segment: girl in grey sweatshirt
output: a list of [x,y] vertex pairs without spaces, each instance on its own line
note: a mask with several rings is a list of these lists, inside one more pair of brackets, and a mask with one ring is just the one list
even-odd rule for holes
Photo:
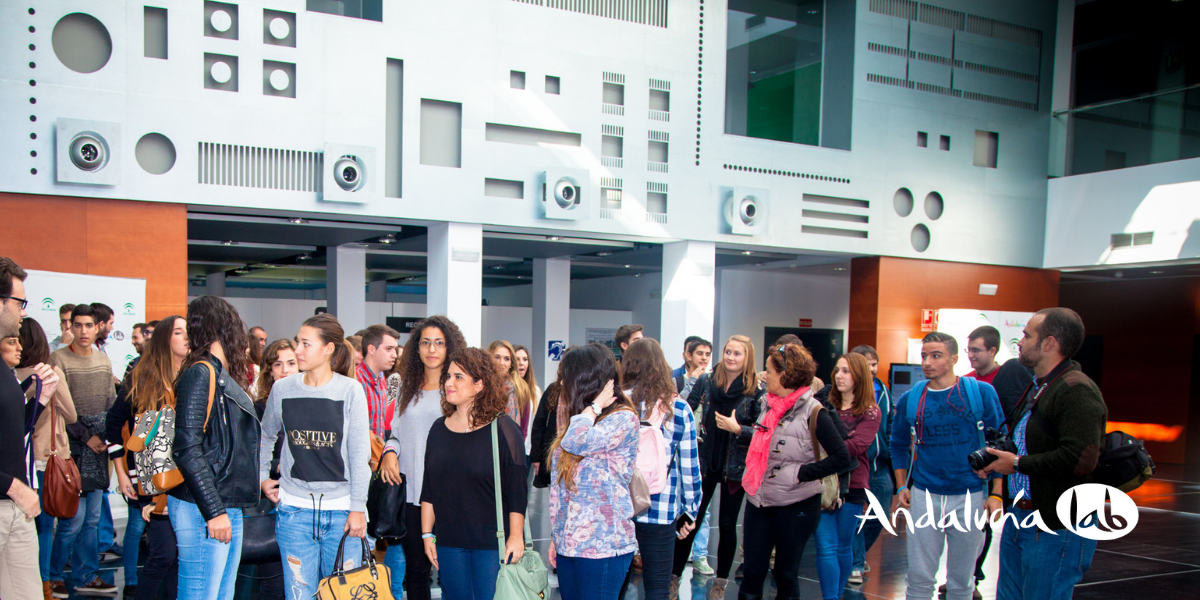
[[[276,532],[283,563],[285,588],[289,599],[309,599],[315,594],[318,581],[332,571],[343,532],[362,539],[366,532],[365,508],[370,477],[370,437],[367,402],[361,385],[349,375],[353,357],[344,340],[344,332],[333,316],[324,313],[308,319],[300,329],[296,354],[301,372],[274,383],[262,419],[262,435],[259,470],[264,494],[278,504]],[[284,432],[279,481],[269,479],[271,456],[280,429]],[[347,562],[361,554],[357,550],[346,553]]]

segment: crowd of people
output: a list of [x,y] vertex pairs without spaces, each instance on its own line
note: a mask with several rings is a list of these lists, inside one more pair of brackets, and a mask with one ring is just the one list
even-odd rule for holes
[[[951,515],[966,528],[920,527],[907,533],[907,598],[927,600],[939,593],[936,572],[946,556],[944,595],[951,600],[975,598],[993,528],[978,526],[975,512],[1039,514],[1057,536],[1037,535],[1006,521],[1000,540],[999,598],[1068,598],[1090,563],[1096,544],[1064,528],[1053,510],[1059,494],[1085,479],[1102,447],[1107,413],[1098,389],[1071,359],[1083,341],[1083,322],[1068,308],[1043,309],[1028,322],[1015,360],[998,365],[999,333],[986,325],[969,334],[971,373],[957,377],[958,341],[938,331],[924,337],[921,352],[925,381],[893,401],[877,374],[879,355],[863,345],[837,358],[827,383],[817,376],[817,362],[795,335],[760,349],[745,335],[732,335],[721,347],[694,335],[683,344],[683,365],[673,370],[662,347],[636,324],[621,327],[611,345],[592,343],[567,349],[551,384],[541,390],[528,349],[497,339],[485,349],[469,347],[457,325],[443,315],[418,321],[407,337],[383,324],[348,335],[333,315],[316,314],[274,342],[261,326],[248,329],[232,305],[215,295],[195,298],[183,314],[135,326],[132,338],[140,354],[118,380],[103,346],[112,326],[112,310],[101,304],[64,305],[59,337],[48,341],[40,324],[25,315],[24,270],[0,256],[0,353],[11,374],[0,378],[0,594],[15,600],[115,595],[120,591],[98,571],[102,552],[122,553],[126,598],[233,599],[240,572],[256,579],[260,598],[310,599],[331,571],[359,566],[358,552],[338,553],[345,536],[368,539],[367,502],[372,479],[404,487],[403,538],[369,541],[389,568],[393,597],[430,600],[434,569],[446,600],[492,600],[501,564],[519,562],[526,550],[531,487],[548,488],[549,556],[563,600],[616,600],[639,570],[647,600],[677,600],[684,570],[714,577],[708,598],[723,600],[730,580],[740,577],[738,600],[762,600],[770,572],[781,600],[800,598],[799,566],[812,537],[822,598],[839,598],[872,570],[865,557],[883,529],[877,521],[860,521],[872,499],[942,522]],[[72,515],[49,516],[51,481],[68,455],[78,471],[78,510]],[[990,448],[991,464],[975,470],[966,457],[984,447],[984,429],[1010,431],[1017,453]],[[111,471],[129,510],[122,545],[113,540],[108,498]],[[279,553],[247,568],[242,549],[271,535]],[[715,567],[707,562],[709,507],[717,499]],[[274,516],[274,532],[248,525],[264,504]],[[138,556],[143,535],[148,556]]]

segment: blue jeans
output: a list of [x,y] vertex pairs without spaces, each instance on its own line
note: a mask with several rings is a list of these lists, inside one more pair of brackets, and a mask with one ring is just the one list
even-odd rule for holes
[[492,600],[495,595],[496,582],[500,567],[498,549],[485,550],[438,546],[437,551],[439,577],[443,600]]
[[98,532],[98,547],[101,552],[107,551],[115,547],[115,528],[111,511],[111,506],[109,502],[109,491],[106,489],[102,491],[103,495],[103,500],[101,506],[101,517]]
[[140,541],[146,524],[141,515],[141,510],[133,505],[127,505],[127,522],[123,540],[124,544],[122,558],[126,586],[134,586],[138,585],[138,562]]
[[44,502],[41,502],[44,483],[44,471],[38,471],[37,475],[39,483],[38,493],[42,511],[35,520],[38,533],[39,549],[39,560],[40,576],[43,581],[50,581],[49,576],[51,553],[54,537],[55,526],[57,519],[45,513]]
[[708,549],[710,533],[711,508],[704,514],[695,537],[690,558],[691,561],[706,560],[708,555]]
[[[337,552],[342,539],[349,511],[339,510],[316,510],[281,504],[277,508],[276,534],[284,567],[283,572],[286,597],[290,600],[309,600],[317,591],[320,579],[328,576],[335,570]],[[359,538],[348,538],[343,560],[355,568],[361,564],[362,542]]]
[[[1001,542],[1000,567],[997,600],[1043,599],[1048,600],[1071,599],[1074,587],[1090,567],[1097,541],[1084,538],[1065,529],[1055,531],[1056,535],[1051,535],[1036,528],[1019,528],[1006,517]],[[1021,522],[1034,511],[1009,506],[1009,511]]]
[[389,544],[387,548],[384,561],[384,565],[388,567],[392,579],[391,588],[393,596],[397,600],[402,598],[404,590],[403,585],[406,567],[406,561],[403,549],[398,541],[394,544]]
[[237,571],[241,557],[243,525],[241,508],[226,507],[226,513],[230,517],[232,533],[231,542],[227,544],[208,537],[207,523],[195,504],[168,496],[168,515],[175,533],[178,553],[178,600],[232,600],[235,590]]
[[839,509],[831,511],[822,511],[820,522],[815,533],[817,556],[817,567],[823,599],[839,599],[850,575],[853,557],[852,550],[854,534],[858,524],[856,516],[862,514],[863,507],[859,504],[844,503]]
[[557,556],[557,564],[559,588],[562,600],[615,600],[619,595],[634,554],[632,553],[607,558],[595,559]]
[[[856,532],[853,545],[853,557],[852,570],[862,570],[865,564],[865,556],[878,538],[883,529],[882,525],[876,520],[870,520],[865,523],[860,532],[856,523]],[[870,490],[886,510],[890,509],[894,488],[891,475],[886,469],[878,469],[870,475]]]
[[105,495],[100,491],[85,492],[80,498],[79,508],[74,518],[67,520],[60,519],[54,537],[49,570],[49,581],[64,581],[63,570],[69,555],[72,563],[72,586],[77,587],[91,582],[97,577],[99,568],[97,537],[101,514],[101,506]]

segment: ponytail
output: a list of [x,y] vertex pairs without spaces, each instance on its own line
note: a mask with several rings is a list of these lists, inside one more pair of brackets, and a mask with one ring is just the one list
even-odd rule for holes
[[315,329],[320,333],[320,337],[323,344],[334,344],[334,349],[330,359],[331,371],[353,378],[353,361],[354,351],[345,338],[343,328],[333,315],[326,313],[322,313],[306,319],[302,325]]
[[330,360],[331,370],[334,372],[351,378],[355,378],[353,360],[354,350],[351,344],[348,340],[344,340],[339,344],[335,342],[335,348]]

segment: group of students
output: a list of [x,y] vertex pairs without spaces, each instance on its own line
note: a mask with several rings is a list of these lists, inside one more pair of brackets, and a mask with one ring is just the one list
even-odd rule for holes
[[[134,423],[143,412],[173,406],[176,417],[172,454],[184,483],[156,496],[143,496],[131,469],[117,468],[119,483],[144,523],[149,547],[136,598],[229,599],[233,597],[243,542],[243,512],[266,498],[277,505],[275,533],[281,561],[259,567],[263,596],[308,599],[333,568],[342,536],[366,537],[366,502],[373,471],[387,483],[406,483],[406,536],[385,551],[395,597],[429,600],[434,567],[447,600],[491,600],[501,562],[516,562],[524,554],[529,476],[549,490],[550,562],[557,570],[560,595],[566,600],[616,599],[624,593],[636,555],[648,600],[675,600],[708,506],[718,497],[719,544],[711,600],[723,599],[739,540],[736,529],[744,498],[742,600],[761,600],[768,571],[773,571],[779,599],[800,598],[799,564],[809,538],[814,536],[822,597],[835,598],[866,569],[862,558],[880,532],[873,522],[856,531],[869,491],[887,504],[895,492],[902,507],[942,514],[961,509],[960,487],[986,507],[999,509],[1001,476],[1016,470],[1016,456],[1006,456],[982,472],[972,472],[964,457],[976,448],[974,432],[947,434],[946,419],[999,427],[1006,413],[993,387],[958,380],[951,371],[958,352],[953,337],[934,333],[925,339],[922,364],[931,383],[893,405],[875,374],[878,355],[863,345],[837,358],[828,386],[816,377],[816,362],[797,337],[786,337],[767,347],[763,373],[756,372],[756,347],[746,335],[727,339],[711,372],[705,368],[712,344],[689,338],[683,371],[672,372],[658,341],[624,331],[618,335],[619,358],[604,344],[570,347],[544,394],[537,387],[527,351],[498,340],[486,350],[469,347],[455,323],[440,315],[418,321],[402,349],[397,331],[378,324],[358,333],[355,348],[334,316],[320,313],[304,321],[294,338],[271,342],[247,332],[235,308],[221,298],[206,295],[190,302],[187,315],[164,318],[125,380],[104,416],[109,426]],[[935,528],[908,535],[909,597],[931,597],[939,556],[949,547],[948,598],[968,598],[975,589],[966,566],[980,558],[984,532],[956,533]],[[53,438],[65,436],[64,423],[92,390],[58,385],[64,374],[39,364],[30,368],[45,382],[43,404],[67,396]],[[646,507],[635,514],[636,478],[655,482]],[[1021,583],[1021,562],[1008,574],[1010,587]],[[1064,580],[1076,582],[1087,564],[1080,564]],[[504,528],[502,555],[497,557],[497,528]],[[348,553],[344,568],[358,566],[357,553]],[[86,569],[85,551],[72,566]],[[373,437],[383,449],[373,458]]]

